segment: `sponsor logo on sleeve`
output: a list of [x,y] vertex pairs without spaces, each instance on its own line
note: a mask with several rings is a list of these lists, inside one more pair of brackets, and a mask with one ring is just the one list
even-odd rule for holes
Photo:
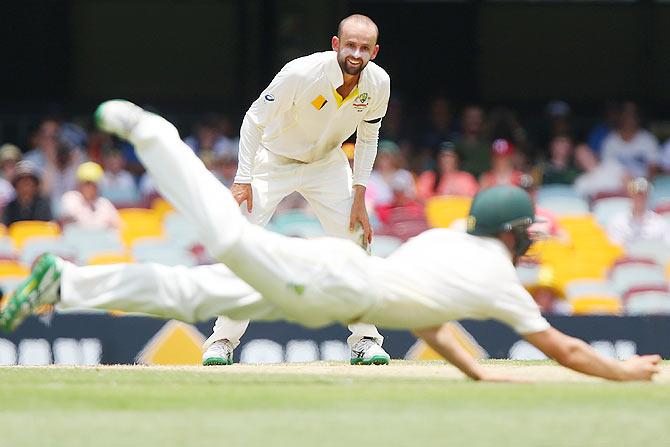
[[264,97],[265,101],[268,102],[272,102],[276,99],[275,98],[272,94],[266,94]]

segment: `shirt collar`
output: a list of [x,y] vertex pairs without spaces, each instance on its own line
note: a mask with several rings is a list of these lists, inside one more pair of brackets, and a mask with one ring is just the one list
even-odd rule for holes
[[[325,66],[325,72],[328,79],[335,89],[343,85],[344,81],[342,71],[337,60],[337,54],[335,51],[331,51],[331,56]],[[359,92],[363,92],[366,85],[368,76],[366,67],[361,73],[358,83]]]

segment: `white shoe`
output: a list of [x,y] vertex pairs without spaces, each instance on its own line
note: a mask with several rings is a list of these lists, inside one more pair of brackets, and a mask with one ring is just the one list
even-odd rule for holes
[[350,364],[355,365],[361,364],[364,365],[385,365],[389,363],[390,359],[389,355],[374,338],[368,337],[364,337],[354,345],[351,350],[351,357]]
[[147,113],[142,108],[126,100],[111,100],[101,103],[95,111],[94,118],[97,127],[106,132],[111,133],[119,137],[127,140],[132,130],[137,124],[143,113]]
[[203,359],[202,364],[206,366],[229,365],[233,365],[233,346],[231,342],[225,338],[221,340],[218,340],[212,343],[203,354]]

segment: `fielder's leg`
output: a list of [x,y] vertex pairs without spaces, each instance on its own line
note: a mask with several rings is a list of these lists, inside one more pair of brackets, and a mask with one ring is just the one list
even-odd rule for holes
[[[361,228],[349,232],[349,220],[353,198],[352,193],[352,172],[346,156],[343,151],[336,149],[331,152],[328,157],[313,163],[307,164],[302,167],[303,184],[300,191],[309,203],[329,236],[349,239],[358,244],[363,243],[363,233]],[[347,340],[351,354],[351,364],[389,364],[390,357],[382,347],[384,338],[374,325],[361,323],[347,325],[351,333]]]

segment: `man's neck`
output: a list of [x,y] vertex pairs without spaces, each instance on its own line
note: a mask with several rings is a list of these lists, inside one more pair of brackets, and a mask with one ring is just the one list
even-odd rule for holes
[[343,84],[339,87],[336,90],[342,98],[346,98],[354,89],[358,83],[360,77],[360,73],[356,75],[350,75],[343,72]]

